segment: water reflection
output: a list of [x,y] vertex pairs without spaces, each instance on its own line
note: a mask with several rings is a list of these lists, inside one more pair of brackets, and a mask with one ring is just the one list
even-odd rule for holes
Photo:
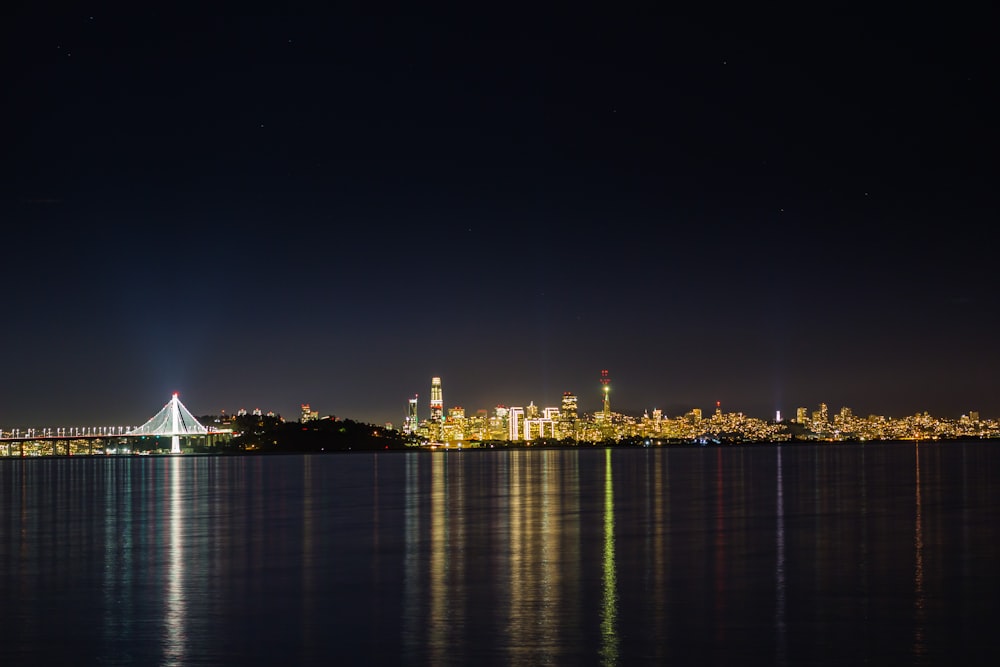
[[715,605],[714,610],[717,617],[715,624],[716,631],[715,642],[725,641],[726,623],[721,621],[725,616],[727,587],[729,583],[727,568],[726,517],[728,508],[725,502],[725,482],[723,466],[723,449],[716,449],[715,476],[714,492],[716,503],[715,507],[714,554],[715,563],[714,580]]
[[557,628],[561,634],[559,643],[554,645],[556,649],[578,640],[572,631],[583,624],[583,617],[588,615],[583,608],[580,584],[584,559],[581,519],[581,469],[579,452],[551,453],[550,463],[556,489],[551,493],[558,498],[561,514],[550,522],[552,543],[559,545],[560,560],[552,566],[560,573],[559,587],[554,590],[559,591],[559,596],[554,604],[558,604],[558,611],[553,612],[554,617],[558,614]]
[[782,446],[776,448],[777,455],[776,468],[776,535],[775,558],[776,565],[775,580],[775,623],[777,664],[786,664],[786,573],[785,550],[785,518],[782,467]]
[[427,622],[429,651],[432,664],[441,664],[447,654],[448,645],[447,572],[449,566],[447,534],[448,514],[446,491],[446,474],[445,463],[447,454],[443,452],[431,454],[430,531],[429,539],[430,553],[428,578],[429,594],[429,612]]
[[918,442],[915,446],[915,515],[914,538],[914,599],[915,621],[913,654],[922,657],[926,652],[925,624],[926,620],[926,596],[924,588],[924,542],[922,520],[921,491],[920,464],[920,447]]
[[404,502],[403,529],[404,553],[403,558],[404,582],[403,642],[406,653],[411,656],[417,651],[421,625],[419,617],[420,613],[421,578],[419,544],[420,546],[420,519],[419,510],[420,500],[419,459],[417,454],[406,454],[404,465]]
[[[449,608],[449,624],[463,632],[466,628],[467,580],[468,553],[467,534],[470,525],[470,509],[466,505],[466,491],[467,487],[465,477],[466,465],[457,465],[448,472],[449,489],[447,497],[449,514],[456,518],[449,523],[448,544],[450,557],[448,574]],[[455,657],[462,661],[464,654],[458,653]]]
[[509,583],[506,589],[508,616],[506,635],[513,640],[508,642],[509,658],[516,662],[529,660],[536,635],[536,607],[534,579],[537,565],[532,553],[532,548],[536,535],[534,525],[537,509],[535,502],[537,491],[534,487],[534,480],[529,466],[537,453],[532,452],[514,451],[509,455],[509,482],[507,486],[509,501],[509,523],[507,537],[509,558],[507,562]]
[[[672,592],[669,585],[669,537],[671,533],[671,520],[667,458],[662,450],[657,449],[649,453],[647,480],[652,476],[652,482],[646,493],[650,514],[648,543],[650,551],[651,587],[651,598],[650,613],[653,618],[662,619],[668,618],[670,596]],[[654,655],[656,659],[661,660],[669,638],[665,633],[667,623],[662,623],[655,629],[658,639]]]
[[551,651],[560,645],[560,635],[563,606],[560,565],[562,558],[560,546],[561,539],[562,497],[557,458],[558,452],[542,452],[540,530],[541,543],[540,580],[539,585],[542,602],[538,620],[541,644]]
[[[315,535],[317,531],[314,515],[315,492],[313,478],[313,457],[307,456],[302,459],[302,487],[303,491],[302,510],[302,517],[301,610],[301,618],[307,619],[316,603],[316,570],[319,565],[315,556]],[[304,621],[301,625],[303,650],[307,655],[314,650],[315,640],[313,631],[315,624]],[[373,484],[377,490],[377,477]],[[377,526],[377,514],[375,523]]]
[[611,449],[606,449],[605,454],[604,499],[604,533],[602,567],[602,589],[603,593],[601,613],[601,632],[602,640],[600,653],[603,665],[617,665],[619,660],[618,613],[618,594],[615,558],[615,523],[614,490],[612,468]]
[[898,660],[928,664],[971,664],[989,652],[998,582],[996,480],[1000,478],[1000,452],[992,442],[964,446],[921,443],[889,446],[811,446],[626,450],[520,451],[255,458],[145,458],[86,461],[0,461],[0,627],[5,628],[0,664],[434,664],[872,664]]
[[103,632],[107,643],[130,639],[133,633],[133,572],[137,569],[134,555],[132,465],[122,465],[118,459],[102,462],[107,480],[104,485],[104,502],[105,512],[103,516],[104,544],[103,582],[104,606]]
[[184,529],[185,509],[182,490],[182,466],[185,462],[179,457],[168,459],[167,465],[169,480],[168,509],[168,552],[165,602],[166,606],[164,621],[166,633],[164,651],[165,665],[181,665],[185,663],[186,655],[186,618],[187,614],[184,584],[185,561],[184,554]]

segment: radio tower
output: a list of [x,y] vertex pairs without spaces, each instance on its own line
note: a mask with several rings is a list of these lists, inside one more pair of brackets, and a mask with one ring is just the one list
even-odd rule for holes
[[603,394],[603,416],[606,424],[610,419],[610,404],[609,399],[610,383],[610,379],[608,375],[608,370],[602,370],[600,382],[601,382]]

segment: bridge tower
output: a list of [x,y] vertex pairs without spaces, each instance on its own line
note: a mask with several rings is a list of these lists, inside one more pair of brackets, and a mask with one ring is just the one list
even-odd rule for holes
[[143,425],[126,433],[126,435],[134,436],[138,435],[171,436],[171,454],[177,454],[181,453],[179,436],[198,435],[204,435],[208,434],[208,429],[197,421],[194,417],[180,401],[176,391],[169,402],[155,415]]

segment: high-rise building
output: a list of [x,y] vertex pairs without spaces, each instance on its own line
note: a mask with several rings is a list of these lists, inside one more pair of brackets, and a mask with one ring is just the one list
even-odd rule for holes
[[797,424],[803,425],[807,423],[809,418],[809,413],[808,408],[804,407],[798,407],[796,410],[796,416],[795,420]]
[[576,423],[578,419],[578,404],[577,397],[571,392],[564,392],[559,410],[558,421],[559,438],[571,438],[575,437],[576,427]]
[[503,440],[509,436],[508,425],[508,407],[499,404],[494,410],[494,416],[490,418],[489,433],[491,439]]
[[311,406],[308,404],[301,404],[301,414],[300,421],[304,423],[318,419],[318,411],[311,411]]
[[524,439],[520,432],[525,415],[525,410],[521,407],[510,407],[507,412],[508,422],[508,438],[512,441]]
[[418,413],[418,395],[414,395],[414,398],[408,399],[407,414],[404,425],[404,432],[410,434],[415,433],[419,424]]
[[430,421],[437,423],[443,421],[443,391],[440,377],[432,377],[430,404]]
[[578,418],[578,399],[573,393],[568,391],[563,393],[561,404],[560,415],[563,419],[570,420],[574,420]]

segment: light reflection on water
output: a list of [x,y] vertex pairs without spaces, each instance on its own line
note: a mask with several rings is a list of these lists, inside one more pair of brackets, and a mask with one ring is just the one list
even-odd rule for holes
[[776,646],[776,662],[780,664],[786,664],[786,578],[785,546],[784,509],[784,499],[782,473],[782,460],[783,448],[778,447],[776,451],[776,507],[775,512],[776,520],[775,573],[775,624]]
[[604,538],[602,568],[602,585],[603,597],[601,613],[601,629],[602,643],[600,652],[602,665],[617,665],[619,661],[619,641],[617,628],[618,612],[617,570],[615,560],[614,484],[613,479],[611,450],[607,449],[605,453],[604,516]]
[[914,599],[915,621],[913,654],[918,657],[923,657],[927,650],[924,624],[926,620],[926,593],[924,589],[924,546],[923,537],[920,468],[920,447],[918,442],[915,448],[915,516],[914,539]]
[[795,447],[474,451],[314,456],[0,460],[0,616],[2,664],[403,664],[595,664],[731,663],[818,664],[974,662],[990,651],[998,584],[1000,513],[994,501],[1000,478],[1000,454],[988,443]]
[[185,626],[187,621],[186,596],[184,576],[185,572],[184,526],[186,510],[183,496],[185,467],[181,459],[177,457],[169,460],[168,474],[169,480],[168,507],[168,558],[166,564],[166,589],[165,593],[166,609],[165,615],[166,643],[164,653],[164,663],[168,665],[181,665],[185,663],[187,644]]

